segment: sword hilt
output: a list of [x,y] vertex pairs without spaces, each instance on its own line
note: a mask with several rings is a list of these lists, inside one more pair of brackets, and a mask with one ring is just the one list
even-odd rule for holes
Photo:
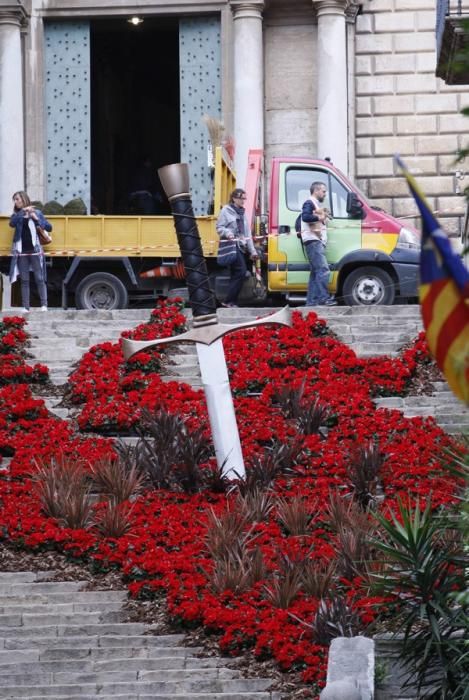
[[178,241],[185,270],[188,292],[194,318],[203,316],[208,317],[216,315],[216,301],[215,296],[210,286],[208,271],[201,243],[200,236],[189,190],[189,165],[182,163],[165,166],[157,171],[171,206]]

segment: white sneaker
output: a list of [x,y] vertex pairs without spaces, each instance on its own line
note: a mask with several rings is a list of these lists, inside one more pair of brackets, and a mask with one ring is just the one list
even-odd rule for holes
[[18,311],[20,313],[29,313],[29,309],[24,308],[20,308]]
[[46,306],[41,306],[40,309],[40,311],[48,311],[48,307]]

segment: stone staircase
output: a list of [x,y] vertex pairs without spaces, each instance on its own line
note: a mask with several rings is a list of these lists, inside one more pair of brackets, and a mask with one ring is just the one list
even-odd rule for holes
[[140,623],[122,622],[122,608],[127,596],[125,591],[84,591],[87,582],[53,582],[45,580],[55,572],[0,572],[0,698],[31,700],[46,698],[53,700],[151,700],[170,700],[181,698],[188,700],[279,700],[279,693],[268,691],[271,679],[241,679],[239,672],[228,668],[220,657],[199,657],[200,648],[180,646],[185,635],[153,635],[151,626]]
[[[150,313],[149,309],[141,309],[110,311],[85,311],[50,309],[47,314],[34,310],[29,314],[27,330],[32,335],[30,353],[35,360],[48,365],[52,383],[59,385],[64,384],[74,365],[92,345],[107,341],[116,341],[122,332],[148,320]],[[422,328],[419,305],[396,305],[389,307],[322,307],[316,309],[341,340],[353,348],[360,357],[386,354],[394,356],[404,344],[416,336]],[[377,406],[401,409],[406,416],[434,416],[443,429],[452,434],[469,430],[469,410],[450,392],[446,383],[436,382],[433,396],[400,397],[377,399]],[[185,381],[194,387],[200,387],[201,382],[198,368],[195,347],[187,345],[171,349],[169,354],[170,362],[165,368],[164,379]],[[266,308],[222,309],[217,312],[222,323],[236,323],[271,314],[276,309]],[[46,404],[53,413],[65,419],[69,416],[68,409],[57,406],[58,397],[45,397]],[[309,312],[310,308],[300,307],[296,310],[304,314]],[[13,312],[4,312],[0,315],[9,315]]]

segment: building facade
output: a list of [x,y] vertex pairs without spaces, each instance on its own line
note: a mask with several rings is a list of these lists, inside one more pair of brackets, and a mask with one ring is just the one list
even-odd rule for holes
[[0,0],[0,210],[9,213],[12,192],[25,187],[34,199],[64,202],[79,196],[101,213],[124,213],[128,194],[135,186],[135,174],[145,159],[154,167],[180,160],[190,162],[196,212],[205,213],[211,185],[207,150],[209,138],[203,115],[222,120],[235,145],[235,163],[239,184],[244,184],[248,148],[264,148],[267,176],[272,155],[326,156],[349,175],[375,204],[412,223],[416,210],[392,157],[398,151],[409,165],[452,235],[459,236],[464,210],[462,191],[467,183],[463,167],[454,163],[456,151],[464,145],[468,120],[459,113],[469,102],[466,85],[447,85],[435,75],[435,0],[144,0],[140,3],[110,0]]

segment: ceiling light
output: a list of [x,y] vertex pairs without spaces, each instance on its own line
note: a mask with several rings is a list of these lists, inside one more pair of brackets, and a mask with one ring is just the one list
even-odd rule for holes
[[137,16],[133,16],[127,20],[131,25],[136,26],[140,25],[144,21],[143,18]]

